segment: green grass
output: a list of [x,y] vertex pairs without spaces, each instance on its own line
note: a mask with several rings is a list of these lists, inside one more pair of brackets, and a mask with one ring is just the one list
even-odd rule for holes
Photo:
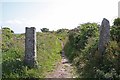
[[37,33],[37,50],[38,58],[37,56],[39,65],[42,69],[43,74],[47,74],[47,72],[50,72],[53,68],[57,61],[61,59],[60,54],[61,48],[61,44],[59,40],[58,39],[55,34],[49,33]]
[[118,65],[120,61],[120,38],[120,26],[115,26],[111,28],[110,33],[110,41],[106,48],[103,58],[103,62],[100,62],[99,64],[100,57],[98,51],[98,45],[99,35],[98,24],[94,23],[85,23],[78,27],[78,31],[74,30],[75,29],[71,30],[61,29],[55,32],[44,32],[46,33],[37,32],[37,54],[38,68],[29,69],[28,67],[23,64],[23,61],[25,53],[24,54],[25,48],[24,50],[25,42],[25,35],[23,34],[15,34],[11,33],[11,30],[9,29],[8,28],[3,30],[2,39],[3,37],[2,46],[2,53],[3,59],[2,64],[3,68],[2,72],[3,78],[26,78],[30,77],[37,78],[43,78],[50,72],[54,69],[56,62],[59,62],[57,61],[61,60],[60,53],[62,49],[61,45],[61,41],[65,44],[64,46],[64,50],[66,55],[69,59],[72,63],[73,61],[74,66],[76,66],[78,74],[80,78],[118,78],[120,77],[119,72],[120,74],[120,68]]
[[[3,30],[4,34],[2,34],[2,38],[3,38],[2,44],[4,44],[4,46],[2,46],[2,49],[5,51],[2,51],[2,59],[3,57],[2,64],[2,68],[3,66],[2,73],[2,77],[5,78],[26,78],[30,77],[39,78],[44,78],[48,72],[52,71],[53,70],[55,66],[54,66],[56,63],[57,62],[61,59],[60,52],[62,49],[60,41],[58,40],[58,36],[56,34],[52,33],[45,33],[37,32],[37,37],[36,35],[37,41],[37,56],[38,68],[29,69],[28,67],[23,64],[24,57],[25,53],[25,35],[23,34],[11,34],[8,39],[8,34],[10,33],[5,31],[7,30]],[[7,36],[6,35],[7,33]]]

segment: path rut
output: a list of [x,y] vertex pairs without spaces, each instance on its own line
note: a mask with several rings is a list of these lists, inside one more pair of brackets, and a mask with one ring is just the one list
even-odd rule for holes
[[[60,62],[58,63],[56,68],[54,68],[56,69],[52,71],[54,72],[52,72],[45,77],[48,78],[75,78],[75,73],[74,68],[65,55],[65,53],[63,49],[62,51],[61,58],[62,56],[62,58]],[[62,48],[64,47],[64,46],[63,42],[61,40]]]

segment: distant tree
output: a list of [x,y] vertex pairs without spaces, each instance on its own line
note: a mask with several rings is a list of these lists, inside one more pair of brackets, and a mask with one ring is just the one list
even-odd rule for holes
[[113,23],[114,23],[115,26],[120,26],[120,18],[116,18]]
[[58,29],[57,32],[58,33],[66,32],[70,30],[66,29]]
[[49,32],[49,29],[47,28],[42,28],[41,31],[44,32]]

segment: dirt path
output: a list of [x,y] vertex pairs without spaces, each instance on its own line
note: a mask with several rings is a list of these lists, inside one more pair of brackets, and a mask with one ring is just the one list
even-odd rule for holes
[[[75,73],[74,75],[75,72],[73,67],[71,63],[69,63],[68,59],[67,59],[63,50],[62,49],[62,54],[61,55],[62,59],[61,60],[57,65],[55,70],[45,77],[48,78],[75,78]],[[61,40],[62,48],[64,47],[64,45]]]

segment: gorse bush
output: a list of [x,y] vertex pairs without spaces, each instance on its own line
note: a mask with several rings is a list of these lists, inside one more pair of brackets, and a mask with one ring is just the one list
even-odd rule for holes
[[111,40],[116,40],[114,41],[120,42],[120,26],[112,26],[110,31],[111,35]]
[[23,44],[24,40],[17,40],[17,38],[16,38],[14,33],[13,32],[10,28],[2,28],[2,77],[5,78],[13,77],[13,78],[17,77],[16,78],[23,75],[23,66],[24,68],[22,60],[24,52],[24,46]]
[[105,52],[103,56],[102,63],[99,62],[100,57],[99,56],[98,49],[99,31],[99,25],[95,23],[85,23],[78,27],[79,28],[79,32],[71,31],[70,35],[69,33],[69,38],[67,43],[64,49],[66,54],[72,63],[73,62],[75,64],[78,70],[77,69],[80,78],[112,78],[120,78],[120,69],[119,65],[120,59],[119,60],[120,54],[120,44],[119,37],[120,39],[119,33],[120,35],[119,30],[120,32],[119,26],[117,26],[111,27],[110,33],[111,37],[109,38],[111,38],[109,43],[106,47],[106,48]]
[[78,50],[79,49],[85,48],[84,47],[87,42],[88,38],[93,37],[99,36],[98,35],[98,25],[95,23],[84,23],[86,24],[82,24],[79,28],[80,30],[80,34],[79,32],[78,37],[77,35],[75,39],[76,49],[78,46]]
[[4,27],[6,28],[2,28],[2,52],[7,51],[9,48],[10,47],[12,46],[13,32],[10,28]]
[[78,56],[80,54],[78,53],[82,51],[82,49],[84,49],[87,43],[89,38],[94,37],[98,38],[97,37],[98,35],[97,31],[98,33],[98,25],[95,23],[86,23],[84,24],[83,24],[77,28],[80,30],[77,32],[73,30],[69,32],[69,38],[67,43],[65,47],[66,55],[71,59],[69,60],[73,60],[75,56]]
[[116,18],[113,23],[115,27],[116,26],[120,26],[120,18]]

